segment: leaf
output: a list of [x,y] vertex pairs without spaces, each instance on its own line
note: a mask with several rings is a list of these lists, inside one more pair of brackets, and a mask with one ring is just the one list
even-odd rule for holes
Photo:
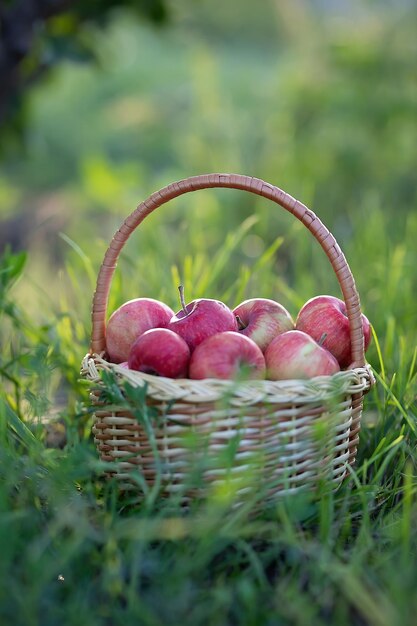
[[3,296],[8,289],[15,283],[22,274],[27,258],[27,253],[23,251],[13,255],[7,248],[5,252],[0,258],[0,296]]
[[0,397],[0,419],[4,420],[8,428],[10,428],[17,437],[19,441],[29,448],[34,445],[38,445],[38,441],[30,430],[13,410],[7,401]]

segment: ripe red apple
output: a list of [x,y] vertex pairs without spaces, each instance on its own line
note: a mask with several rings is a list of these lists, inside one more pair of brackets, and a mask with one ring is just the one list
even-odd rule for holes
[[259,298],[255,298],[244,301],[232,311],[238,318],[239,332],[250,338],[264,351],[275,336],[289,330],[294,329],[294,322],[289,313],[282,305],[270,299]]
[[159,301],[149,298],[139,298],[129,301],[120,306],[111,316],[107,324],[106,333],[106,348],[108,356],[111,362],[118,363],[128,360],[130,350],[132,345],[139,335],[152,328],[159,327],[166,327],[174,313],[167,305]]
[[217,333],[227,331],[237,331],[238,329],[236,318],[231,310],[221,301],[210,299],[198,299],[186,305],[183,296],[182,288],[180,288],[180,294],[183,307],[177,314],[173,316],[168,325],[169,329],[175,332],[184,339],[192,351],[203,341],[209,337]]
[[184,340],[178,335],[172,331],[164,328],[156,328],[147,331],[140,335],[133,344],[130,353],[128,363],[130,369],[161,376],[172,378],[185,378],[187,375],[190,356],[190,349]]
[[[338,361],[341,368],[346,368],[352,363],[349,321],[347,317],[345,302],[335,297],[327,295],[322,295],[311,299],[304,304],[299,313],[296,322],[296,329],[306,332],[317,341],[321,340],[321,345],[333,354]],[[366,351],[370,342],[371,335],[370,324],[365,315],[362,315],[362,319],[364,338],[364,346]]]
[[295,330],[291,330],[276,336],[271,342],[265,352],[265,358],[267,373],[267,377],[272,380],[297,379],[306,379],[316,376],[327,375],[331,375],[340,370],[339,364],[334,356],[324,348],[319,345],[311,336],[301,331]]
[[247,337],[235,331],[227,331],[218,333],[206,339],[196,347],[191,357],[189,369],[189,377],[193,379],[215,378],[222,379],[231,379],[236,378],[241,374],[249,379],[265,379],[265,359],[258,345]]

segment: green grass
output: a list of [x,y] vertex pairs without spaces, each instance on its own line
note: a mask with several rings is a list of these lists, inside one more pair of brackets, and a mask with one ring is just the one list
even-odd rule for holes
[[[30,240],[27,254],[3,254],[0,268],[0,623],[27,626],[85,625],[268,625],[413,626],[417,609],[417,491],[416,270],[414,249],[417,236],[415,180],[416,143],[412,141],[415,116],[414,13],[366,12],[360,18],[301,20],[298,32],[286,32],[283,8],[276,42],[271,34],[273,17],[256,17],[257,38],[250,39],[251,23],[238,13],[249,40],[242,42],[228,9],[203,2],[200,9],[187,13],[183,2],[178,21],[162,36],[119,16],[105,34],[90,33],[101,55],[101,68],[63,67],[34,95],[26,155],[5,160],[0,177],[1,216],[11,215],[33,199],[42,207],[53,207],[66,219],[53,240],[42,241],[42,227]],[[162,502],[151,492],[140,502],[119,494],[115,484],[101,480],[102,467],[92,441],[87,388],[79,381],[80,362],[89,345],[91,299],[98,268],[111,235],[140,200],[165,183],[194,173],[229,170],[256,175],[280,186],[315,210],[336,236],[346,254],[375,335],[367,356],[377,376],[377,386],[366,396],[358,458],[349,478],[334,495],[326,491],[285,499],[255,515],[253,498],[240,510],[214,496],[184,511],[174,500]],[[179,198],[148,218],[125,248],[112,286],[110,309],[127,299],[145,295],[162,299],[177,309],[177,283],[183,281],[188,299],[202,296],[222,298],[232,306],[244,298],[258,295],[279,300],[295,315],[305,299],[324,292],[339,295],[337,282],[323,253],[302,225],[261,198],[227,190],[210,190]],[[51,447],[45,417],[65,423],[67,442],[63,449]],[[229,42],[221,16],[228,14],[233,38]]]

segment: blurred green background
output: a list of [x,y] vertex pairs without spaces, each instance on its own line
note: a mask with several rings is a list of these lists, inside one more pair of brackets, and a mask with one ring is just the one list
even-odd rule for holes
[[[317,212],[338,239],[355,273],[365,310],[383,323],[387,282],[393,314],[399,306],[408,323],[415,323],[414,303],[400,302],[405,289],[415,289],[391,276],[394,264],[410,265],[417,231],[415,174],[417,159],[416,5],[412,3],[266,1],[262,3],[181,0],[167,5],[167,18],[157,25],[125,8],[111,10],[103,27],[88,20],[79,26],[78,37],[87,43],[96,60],[58,58],[49,72],[26,93],[20,146],[9,136],[4,136],[0,178],[1,243],[29,249],[30,261],[21,294],[34,316],[59,303],[59,297],[69,293],[65,263],[73,252],[67,237],[89,257],[95,273],[107,243],[123,219],[151,192],[173,180],[198,173],[229,171],[261,177],[289,192]],[[290,292],[282,293],[282,280],[294,290],[294,307],[316,290],[339,293],[322,254],[287,216],[267,203],[238,192],[204,192],[176,201],[150,218],[128,250],[129,266],[122,270],[130,289],[119,296],[158,295],[175,304],[177,296],[171,282],[171,265],[182,267],[186,255],[213,255],[223,241],[225,232],[232,232],[251,214],[258,218],[243,237],[222,277],[223,288],[230,287],[244,264],[250,267],[279,235],[285,240],[271,260],[271,269],[280,280],[264,287],[289,303]],[[63,17],[54,19],[52,33],[66,28]],[[81,291],[88,304],[92,293],[89,288]],[[262,295],[254,284],[247,291]]]

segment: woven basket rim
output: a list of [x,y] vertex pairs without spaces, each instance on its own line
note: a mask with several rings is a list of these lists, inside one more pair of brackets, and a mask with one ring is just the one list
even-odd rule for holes
[[267,380],[255,380],[243,381],[212,379],[195,380],[186,378],[174,379],[139,372],[108,361],[101,355],[87,353],[82,362],[81,376],[91,382],[101,382],[100,371],[112,371],[117,374],[120,380],[124,380],[135,386],[147,385],[147,395],[155,400],[166,401],[171,400],[198,403],[210,403],[226,398],[243,405],[264,402],[296,402],[308,403],[343,393],[352,395],[367,393],[375,380],[370,365],[341,371],[332,375],[315,377],[307,379],[295,379],[275,381]]

